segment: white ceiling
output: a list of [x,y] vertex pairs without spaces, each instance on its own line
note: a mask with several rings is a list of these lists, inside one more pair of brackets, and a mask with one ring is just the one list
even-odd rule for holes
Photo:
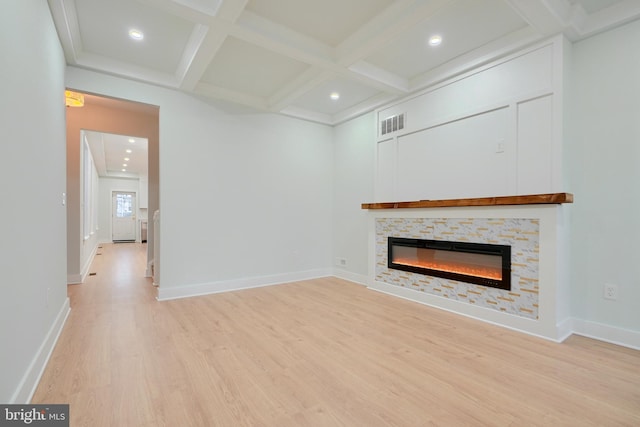
[[148,175],[148,140],[144,138],[133,137],[126,135],[111,134],[85,130],[83,131],[89,146],[99,176],[104,177],[131,178],[137,178]]
[[[48,0],[68,64],[180,90],[219,102],[226,101],[254,110],[275,112],[333,125],[349,119],[450,76],[555,34],[563,33],[574,42],[640,17],[640,0],[150,0]],[[134,27],[145,33],[142,41],[130,40],[127,32]],[[428,37],[439,33],[444,40],[439,47],[429,47]],[[328,96],[335,91],[341,92],[340,100],[331,101]]]

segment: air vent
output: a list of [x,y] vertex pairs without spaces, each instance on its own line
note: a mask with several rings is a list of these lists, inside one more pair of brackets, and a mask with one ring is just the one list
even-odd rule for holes
[[405,112],[385,119],[381,121],[381,135],[384,135],[404,129],[405,121]]

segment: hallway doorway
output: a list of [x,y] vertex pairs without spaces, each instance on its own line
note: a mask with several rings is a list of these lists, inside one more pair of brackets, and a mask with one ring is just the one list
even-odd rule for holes
[[[141,220],[145,221],[147,242],[145,275],[150,277],[153,260],[153,242],[154,232],[152,223],[146,221],[159,208],[159,106],[84,93],[84,107],[68,107],[66,116],[67,132],[67,283],[72,284],[82,283],[86,281],[92,261],[100,244],[115,241],[141,241]],[[88,141],[93,133],[101,135],[97,148],[92,146],[90,150],[97,153],[92,164],[96,167],[88,173],[96,175],[95,181],[99,181],[93,199],[88,199],[84,193],[82,148],[93,144]],[[128,201],[134,203],[130,212],[122,211],[122,221],[112,221],[112,191],[134,193]],[[146,146],[143,159],[148,168],[145,174],[135,173],[136,150],[144,142]],[[114,152],[106,149],[116,137],[125,139],[122,149],[114,160],[109,157]],[[89,207],[100,214],[92,217],[90,233],[85,233],[87,228],[84,213]],[[106,170],[112,160],[118,163],[118,171],[109,166],[110,171],[104,175],[99,170]],[[103,180],[110,181],[103,186]]]

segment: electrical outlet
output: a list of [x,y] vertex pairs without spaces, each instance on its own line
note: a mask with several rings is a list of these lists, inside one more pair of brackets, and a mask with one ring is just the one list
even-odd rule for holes
[[604,287],[604,295],[603,295],[605,299],[613,300],[617,300],[618,296],[618,286],[614,284],[605,284]]
[[346,258],[336,258],[336,265],[343,267],[345,267],[347,265],[347,261]]

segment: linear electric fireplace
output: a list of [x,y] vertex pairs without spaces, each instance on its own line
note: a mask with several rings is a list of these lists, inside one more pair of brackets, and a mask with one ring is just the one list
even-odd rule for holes
[[443,241],[432,240],[388,237],[388,268],[406,271],[507,290],[511,290],[511,246],[479,243]]

